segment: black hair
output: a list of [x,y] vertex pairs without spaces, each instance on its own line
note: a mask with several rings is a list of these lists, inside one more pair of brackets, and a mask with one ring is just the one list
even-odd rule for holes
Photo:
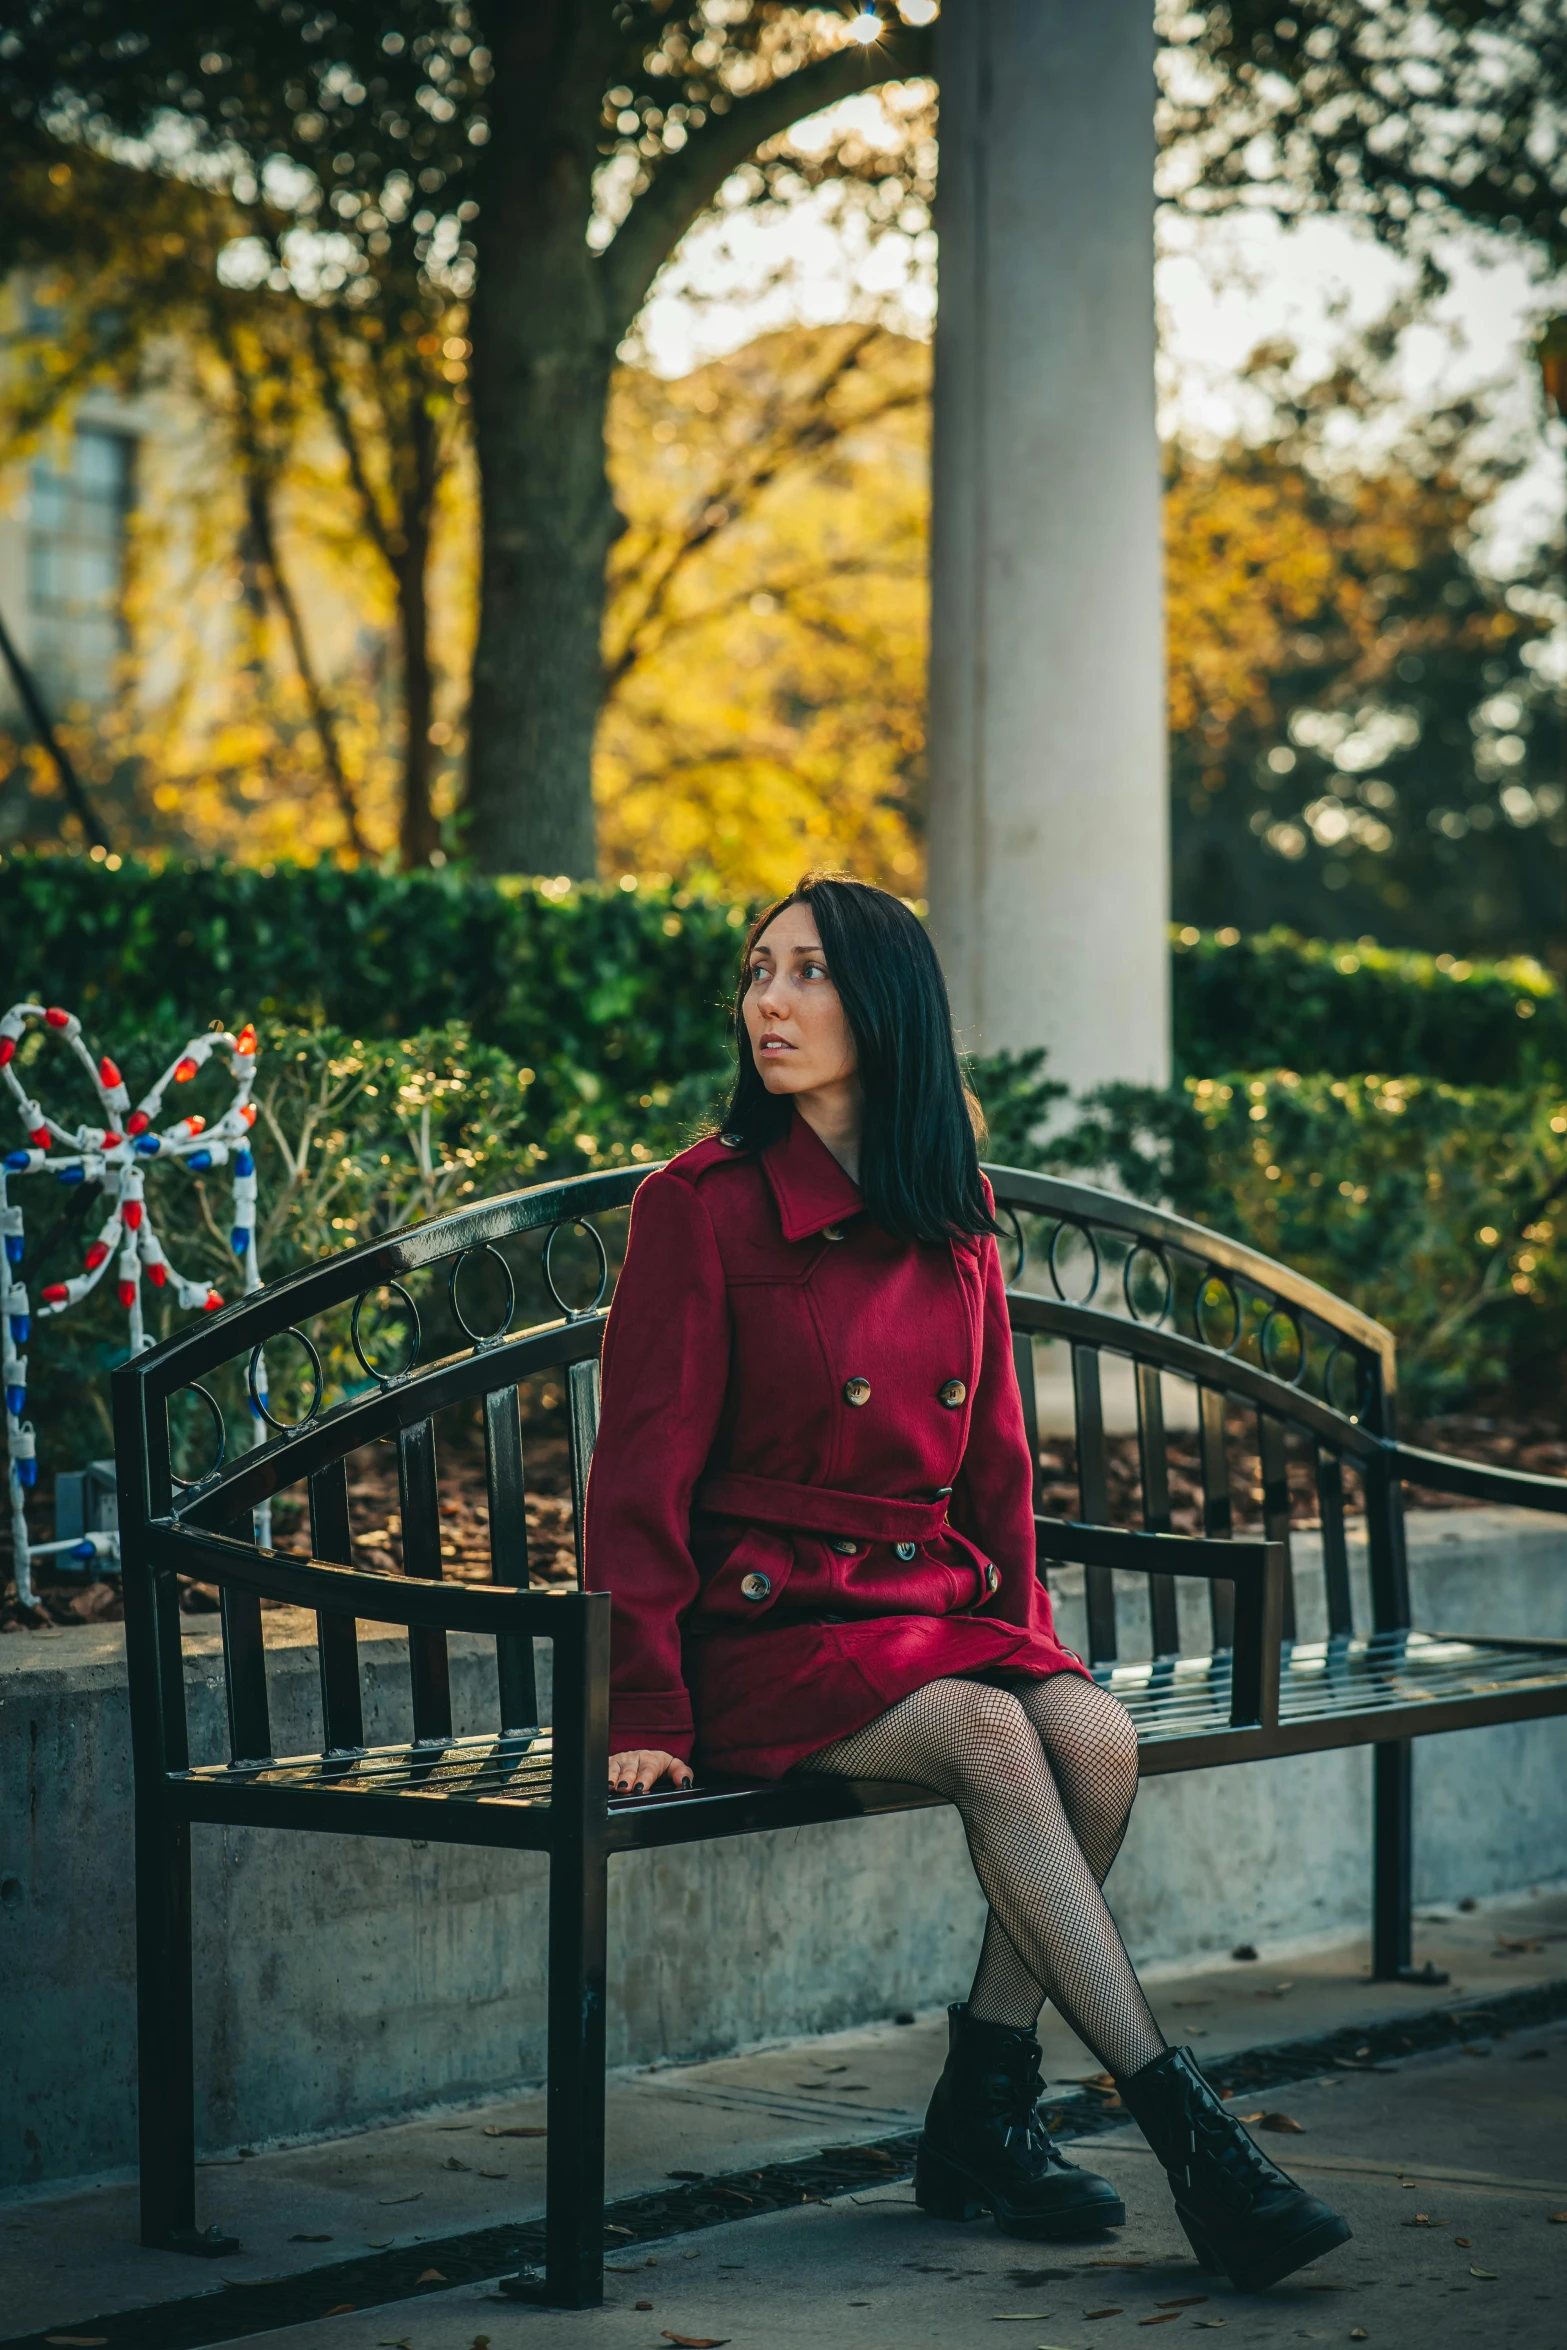
[[787,1131],[793,1108],[791,1096],[770,1094],[755,1063],[743,1014],[753,948],[770,925],[792,904],[809,906],[855,1043],[865,1106],[859,1186],[871,1219],[895,1238],[932,1241],[997,1232],[979,1172],[976,1132],[984,1130],[978,1104],[965,1084],[954,1039],[946,979],[923,924],[900,898],[847,876],[811,874],[755,918],[746,939],[734,1011],[737,1074],[721,1128],[754,1149],[764,1147]]

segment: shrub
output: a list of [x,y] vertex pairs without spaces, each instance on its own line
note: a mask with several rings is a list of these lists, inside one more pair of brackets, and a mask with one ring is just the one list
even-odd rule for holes
[[1076,1124],[1043,1152],[1048,1165],[1081,1171],[1249,1241],[1386,1323],[1399,1338],[1402,1382],[1417,1408],[1432,1408],[1502,1379],[1523,1360],[1567,1339],[1567,1098],[1548,1088],[1460,1088],[1429,1078],[1272,1073],[1196,1079],[1166,1091],[1121,1084],[1090,1095]]
[[1218,1070],[1284,1068],[1347,1075],[1374,1069],[1441,1078],[1456,1084],[1505,1085],[1567,1073],[1567,1015],[1560,991],[1547,972],[1527,958],[1488,964],[1378,947],[1371,942],[1335,943],[1304,939],[1282,929],[1254,937],[1181,929],[1172,934],[1174,1027],[1178,1072],[1202,1076]]

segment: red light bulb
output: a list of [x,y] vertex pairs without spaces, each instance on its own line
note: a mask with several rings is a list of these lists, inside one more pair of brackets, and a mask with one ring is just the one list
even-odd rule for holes
[[120,1070],[116,1064],[109,1056],[105,1055],[100,1059],[99,1072],[100,1080],[105,1089],[112,1090],[123,1082]]
[[99,1240],[90,1245],[85,1257],[85,1269],[89,1272],[96,1271],[99,1266],[104,1263],[110,1252],[109,1244]]
[[236,1049],[240,1055],[254,1056],[257,1050],[257,1036],[253,1025],[247,1023],[239,1032],[236,1041]]
[[29,1140],[33,1145],[42,1150],[47,1150],[50,1146],[50,1136],[47,1127],[42,1126],[29,1132]]
[[224,1303],[222,1296],[214,1289],[210,1289],[204,1302],[204,1311],[211,1312],[221,1309]]
[[146,1269],[148,1277],[154,1285],[160,1288],[164,1286],[167,1276],[167,1266],[160,1262],[152,1262],[147,1265]]
[[7,1066],[14,1057],[16,1046],[16,1039],[10,1036],[0,1036],[0,1067]]
[[141,1225],[144,1212],[143,1203],[135,1200],[129,1200],[123,1203],[121,1212],[123,1221],[127,1229],[134,1231]]
[[149,1114],[140,1108],[132,1112],[126,1123],[126,1134],[134,1138],[147,1130],[151,1122]]
[[123,1139],[118,1133],[111,1131],[104,1131],[102,1147],[107,1150],[118,1147]]
[[45,1305],[63,1304],[68,1301],[68,1286],[62,1283],[50,1283],[41,1290],[41,1300]]
[[183,1083],[191,1081],[197,1074],[198,1065],[195,1060],[187,1056],[181,1059],[174,1070],[174,1082]]
[[118,1285],[118,1300],[121,1307],[127,1311],[133,1306],[136,1297],[137,1285],[134,1281],[120,1281]]
[[49,1007],[46,1011],[45,1016],[47,1024],[57,1029],[61,1029],[67,1026],[71,1015],[61,1007]]

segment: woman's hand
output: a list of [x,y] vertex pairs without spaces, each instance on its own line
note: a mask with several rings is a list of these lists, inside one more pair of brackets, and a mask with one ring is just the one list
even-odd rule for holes
[[631,1750],[610,1756],[608,1767],[609,1786],[612,1792],[647,1792],[667,1775],[675,1789],[692,1785],[693,1773],[690,1765],[661,1750]]

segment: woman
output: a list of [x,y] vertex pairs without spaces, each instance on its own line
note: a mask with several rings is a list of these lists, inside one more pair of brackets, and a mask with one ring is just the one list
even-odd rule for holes
[[1169,2174],[1180,2219],[1201,2262],[1248,2290],[1267,2285],[1349,2237],[1347,2225],[1270,2163],[1155,2021],[1099,1889],[1121,1841],[1137,1784],[1136,1733],[1126,1713],[1057,1639],[1033,1552],[1033,1466],[1022,1420],[990,1191],[981,1174],[941,971],[923,928],[896,897],[847,879],[810,878],[758,919],[748,939],[736,1012],[737,1079],[721,1132],[679,1155],[640,1188],[604,1347],[602,1413],[587,1507],[588,1582],[613,1596],[610,1786],[621,1793],[691,1783],[693,1751],[713,1771],[767,1777],[798,1771],[919,1782],[952,1800],[990,1911],[969,1999],[950,2011],[950,2047],[920,2139],[915,2199],[936,2217],[971,2217],[987,2206],[1010,2235],[1062,2239],[1124,2222],[1115,2187],[1063,2160],[1040,2120],[1038,2016],[1047,1996],[1104,2065]]

